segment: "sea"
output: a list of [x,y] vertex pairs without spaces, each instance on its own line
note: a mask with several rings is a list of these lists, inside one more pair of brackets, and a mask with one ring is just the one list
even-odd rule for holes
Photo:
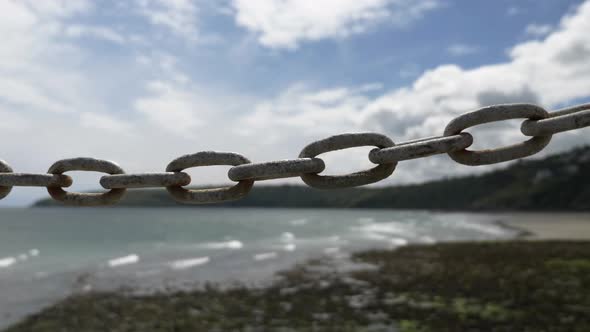
[[209,283],[222,285],[243,284],[258,286],[271,281],[276,272],[313,258],[324,257],[346,261],[352,252],[367,249],[393,249],[412,244],[431,245],[440,242],[500,240],[513,238],[519,234],[517,230],[503,227],[493,215],[462,213],[358,209],[163,208],[82,208],[0,208],[0,328],[5,327],[70,295],[93,291],[133,290],[141,293],[174,289],[185,289]]

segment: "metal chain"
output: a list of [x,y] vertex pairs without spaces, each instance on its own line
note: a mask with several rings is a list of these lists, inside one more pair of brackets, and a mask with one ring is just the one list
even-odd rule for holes
[[[254,180],[240,180],[237,184],[231,187],[193,190],[189,190],[179,186],[170,186],[166,187],[168,191],[177,201],[188,204],[204,204],[235,200],[245,196],[252,188]],[[166,172],[180,172],[187,168],[203,166],[224,165],[235,166],[252,163],[248,159],[239,154],[230,152],[205,151],[180,157],[172,161],[167,167]]]
[[[105,193],[72,193],[65,191],[60,187],[46,187],[52,198],[65,204],[79,206],[97,206],[108,205],[116,203],[122,198],[126,191],[126,188],[112,189]],[[56,175],[61,175],[65,172],[70,171],[87,171],[102,172],[110,174],[124,174],[123,169],[113,162],[91,158],[75,158],[71,159],[66,159],[58,161],[49,168],[48,173]]]
[[[532,120],[537,120],[549,117],[549,113],[539,106],[528,104],[512,104],[508,105],[501,105],[486,107],[473,112],[464,114],[452,120],[446,127],[444,131],[444,136],[451,136],[459,134],[465,129],[478,125],[505,120],[522,118],[526,118]],[[465,149],[448,152],[449,156],[455,161],[462,164],[473,166],[486,165],[498,163],[526,157],[539,152],[550,142],[552,135],[543,135],[541,136],[534,136],[530,139],[524,142],[505,147],[497,148],[492,150],[472,151]]]
[[559,110],[551,113],[547,119],[539,120],[530,120],[524,121],[521,127],[521,130],[524,135],[531,136],[551,135],[562,132],[585,127],[590,126],[590,103]]
[[[52,198],[67,205],[96,206],[115,204],[122,199],[127,189],[165,187],[174,199],[181,203],[202,204],[221,202],[238,199],[247,195],[256,181],[285,178],[299,177],[309,186],[321,189],[350,188],[377,182],[389,177],[394,171],[398,162],[440,154],[447,154],[458,163],[475,166],[493,164],[526,157],[538,153],[549,143],[554,134],[590,126],[590,103],[566,108],[550,113],[538,106],[530,104],[510,104],[489,106],[458,116],[447,125],[442,136],[419,139],[396,144],[388,137],[377,133],[354,133],[337,135],[311,143],[302,150],[297,159],[253,163],[238,153],[207,151],[187,155],[177,158],[168,165],[165,172],[157,173],[125,174],[124,170],[113,162],[90,158],[78,158],[61,160],[52,165],[46,174],[15,173],[8,163],[0,160],[0,199],[7,197],[14,186],[35,187],[46,187]],[[527,119],[521,124],[521,132],[526,136],[533,136],[528,140],[514,145],[483,151],[466,150],[473,144],[473,137],[464,129],[487,123],[519,118]],[[378,166],[371,169],[340,176],[319,175],[325,170],[325,163],[318,155],[328,152],[361,146],[376,146],[369,154],[369,160]],[[191,181],[191,177],[183,171],[188,168],[213,165],[229,165],[228,178],[238,183],[232,187],[199,189],[184,189]],[[72,185],[73,179],[64,173],[69,171],[90,171],[108,173],[100,179],[101,186],[109,191],[102,193],[75,193],[62,190]]]
[[[377,182],[390,176],[393,172],[397,164],[396,162],[387,162],[379,165],[371,169],[354,173],[344,175],[336,176],[321,175],[310,173],[301,174],[301,179],[309,186],[320,189],[334,189],[360,186]],[[355,133],[353,134],[345,134],[333,136],[310,144],[303,149],[298,157],[303,158],[312,158],[323,153],[355,147],[366,146],[375,146],[378,148],[387,148],[394,145],[393,141],[389,138],[383,135],[375,133]]]

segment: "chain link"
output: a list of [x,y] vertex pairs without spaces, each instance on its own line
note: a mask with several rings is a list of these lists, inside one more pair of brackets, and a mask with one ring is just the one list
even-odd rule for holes
[[[320,189],[331,189],[353,187],[374,183],[386,178],[392,174],[397,164],[396,162],[381,164],[371,169],[339,176],[335,176],[312,174],[302,174],[301,178],[309,186]],[[352,134],[345,134],[333,136],[310,144],[303,149],[298,157],[303,158],[312,158],[323,153],[355,147],[368,146],[375,146],[378,148],[386,148],[394,145],[393,141],[384,135],[373,133],[356,133]]]
[[[300,177],[309,186],[321,189],[348,188],[374,183],[386,178],[393,173],[398,162],[440,154],[447,154],[456,162],[472,166],[493,164],[530,156],[542,150],[550,141],[554,134],[590,126],[590,103],[566,108],[550,113],[538,106],[530,104],[510,104],[489,106],[458,116],[447,125],[442,136],[419,139],[395,145],[389,137],[375,133],[353,133],[337,135],[311,143],[302,150],[297,159],[252,163],[242,155],[230,152],[205,151],[180,157],[172,161],[163,173],[125,174],[122,168],[110,161],[88,158],[78,158],[61,160],[52,165],[46,174],[14,173],[9,164],[0,159],[0,199],[7,197],[14,186],[37,187],[46,187],[51,197],[67,205],[86,206],[112,205],[120,201],[127,189],[140,188],[165,187],[174,199],[182,203],[205,204],[240,199],[249,193],[255,181],[295,177]],[[510,146],[480,151],[466,150],[473,144],[473,137],[463,130],[482,124],[519,118],[527,119],[521,124],[521,132],[527,136],[533,136],[529,140]],[[362,146],[376,146],[368,153],[369,160],[377,166],[368,170],[339,176],[319,175],[325,168],[325,163],[318,155],[328,152]],[[188,168],[213,165],[225,165],[232,166],[228,172],[229,179],[238,183],[230,187],[198,189],[184,189],[191,181],[191,177],[183,171]],[[79,193],[63,191],[74,182],[70,176],[62,174],[69,171],[90,171],[108,173],[100,179],[101,186],[110,191],[103,193]]]
[[[235,200],[245,196],[252,188],[254,180],[242,180],[232,187],[218,188],[212,188],[193,190],[189,190],[179,186],[168,186],[167,189],[174,199],[182,203],[193,204],[204,204]],[[166,172],[180,172],[187,168],[204,166],[223,165],[237,166],[244,164],[249,164],[250,160],[239,154],[230,152],[206,151],[180,157],[171,162],[167,167]]]
[[372,150],[369,154],[369,158],[371,162],[378,164],[390,163],[407,160],[426,157],[439,154],[443,154],[464,149],[470,146],[473,142],[473,137],[467,133],[462,133],[458,135],[434,137],[404,142],[390,148],[378,149]]
[[590,126],[590,103],[588,103],[556,111],[550,114],[548,118],[540,120],[530,120],[524,121],[521,127],[521,130],[524,135],[531,136],[535,136],[552,135],[558,133],[575,129],[578,129]]
[[298,158],[300,159],[274,161],[262,163],[248,164],[232,167],[228,173],[229,178],[234,181],[249,180],[261,181],[273,179],[297,177],[310,173],[319,173],[325,170],[325,166],[324,161],[318,158]]
[[69,187],[72,185],[73,181],[71,177],[66,175],[40,174],[18,173],[2,173],[0,176],[0,186],[39,187]]
[[[526,118],[532,120],[546,119],[549,115],[547,111],[538,106],[530,104],[508,104],[485,107],[475,111],[464,114],[452,120],[446,127],[444,131],[444,136],[451,136],[459,134],[465,129],[478,125],[511,119]],[[448,153],[453,160],[459,163],[471,166],[488,165],[526,157],[534,154],[542,150],[550,141],[552,136],[536,136],[526,141],[509,146],[489,150],[471,151],[464,149],[456,151],[452,151]]]
[[167,172],[165,173],[153,173],[131,174],[122,174],[103,176],[100,180],[101,186],[106,189],[117,189],[122,188],[126,189],[139,188],[152,188],[174,186],[185,186],[191,183],[191,178],[187,173],[181,172]]
[[[65,191],[60,187],[46,187],[49,193],[53,199],[60,201],[67,205],[80,206],[98,206],[115,204],[122,198],[127,189],[113,189],[105,193],[78,193]],[[56,175],[60,175],[69,171],[87,171],[102,172],[110,174],[124,174],[123,169],[113,162],[105,160],[101,160],[92,158],[74,158],[61,160],[55,163],[49,168],[48,173]]]

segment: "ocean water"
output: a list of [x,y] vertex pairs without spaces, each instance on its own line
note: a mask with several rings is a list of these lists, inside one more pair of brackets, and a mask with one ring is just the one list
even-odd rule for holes
[[435,213],[420,211],[319,209],[233,209],[208,208],[190,209],[185,208],[151,209],[0,209],[0,327],[6,326],[37,310],[73,293],[95,290],[110,290],[126,287],[148,291],[156,289],[189,287],[200,282],[240,282],[255,284],[268,281],[275,272],[312,257],[323,256],[345,259],[350,252],[368,248],[394,248],[413,243],[430,244],[443,241],[486,240],[512,238],[517,233],[491,222],[494,218],[490,216],[456,213]]

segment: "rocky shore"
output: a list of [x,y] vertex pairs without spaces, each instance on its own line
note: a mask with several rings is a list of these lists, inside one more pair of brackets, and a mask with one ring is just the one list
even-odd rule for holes
[[404,332],[449,331],[590,331],[590,241],[506,241],[502,242],[462,243],[410,246],[393,251],[379,250],[360,252],[349,258],[348,269],[340,262],[327,258],[314,260],[280,273],[275,281],[265,287],[200,285],[191,291],[175,291],[138,295],[129,290],[112,293],[91,293],[75,295],[8,329],[9,332],[32,331],[320,331],[400,331]]

